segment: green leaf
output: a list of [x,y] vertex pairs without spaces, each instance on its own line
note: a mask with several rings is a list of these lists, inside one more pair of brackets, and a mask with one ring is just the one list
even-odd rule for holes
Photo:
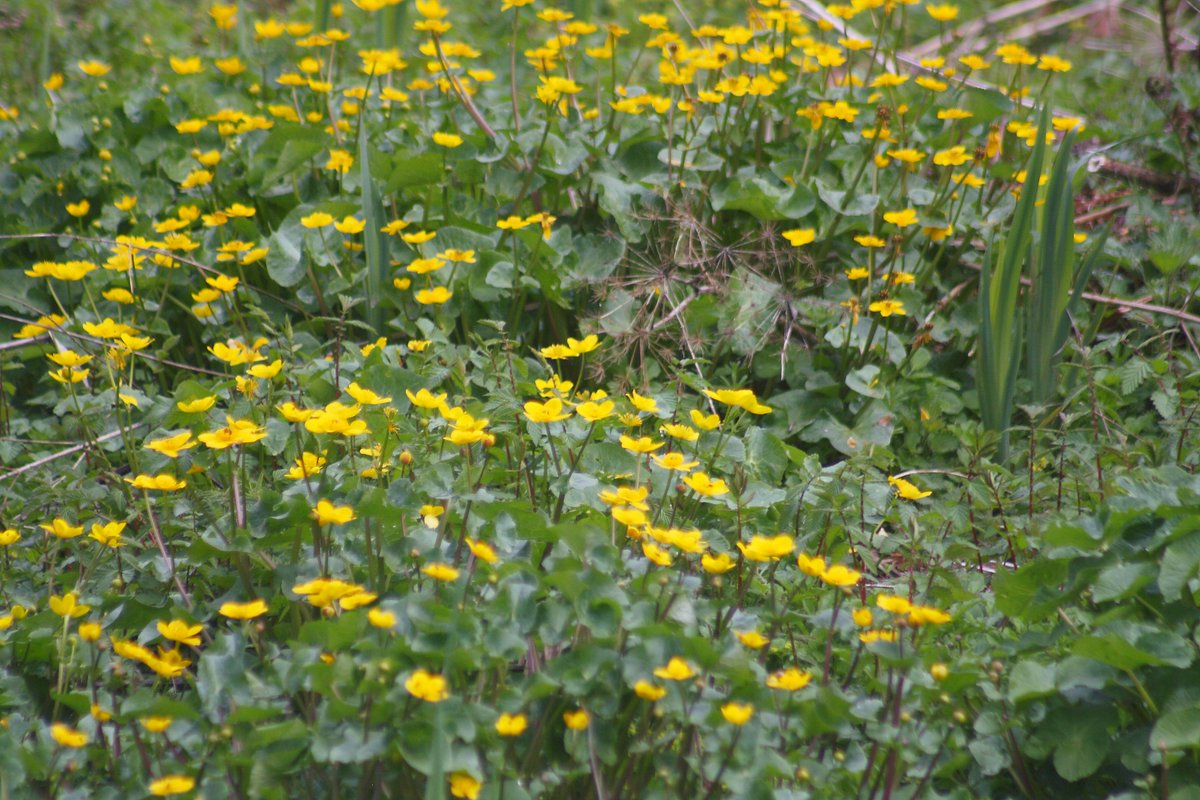
[[835,189],[824,181],[818,178],[815,182],[818,196],[830,209],[839,214],[846,217],[862,216],[872,213],[878,205],[880,199],[879,195],[862,192],[857,192],[847,199],[847,192]]
[[848,373],[845,380],[847,387],[856,393],[867,397],[876,398],[882,398],[884,393],[878,381],[880,370],[878,366],[869,364]]
[[1150,628],[1137,636],[1138,626],[1124,626],[1120,633],[1086,636],[1079,639],[1072,650],[1075,654],[1088,657],[1123,670],[1130,670],[1147,665],[1186,668],[1194,658],[1192,648],[1186,640],[1174,633]]
[[1164,748],[1168,750],[1176,750],[1200,748],[1200,705],[1194,705],[1190,707],[1173,710],[1162,716],[1155,725],[1150,735],[1150,748],[1155,749]]
[[266,258],[267,272],[271,279],[280,286],[286,288],[294,287],[304,280],[306,273],[304,246],[305,228],[300,224],[300,219],[313,211],[311,207],[303,205],[295,208],[286,216],[282,224],[271,236],[268,242],[269,251]]
[[599,208],[612,217],[617,224],[622,236],[630,242],[640,241],[644,231],[644,225],[634,218],[634,200],[644,194],[645,190],[639,185],[627,182],[614,175],[602,172],[598,172],[591,177],[599,189]]
[[1164,551],[1158,577],[1158,586],[1164,600],[1170,603],[1180,599],[1182,590],[1189,580],[1196,575],[1200,564],[1200,533],[1194,533],[1171,544]]
[[392,161],[392,171],[385,188],[386,194],[401,189],[436,184],[441,180],[443,173],[443,162],[440,154],[433,152],[416,152],[405,150],[396,152]]
[[1134,562],[1135,563],[1114,564],[1103,569],[1092,586],[1093,598],[1096,602],[1104,602],[1126,598],[1137,592],[1140,588],[1154,579],[1156,571],[1154,564]]
[[[309,161],[329,146],[328,136],[312,127],[284,123],[276,126],[255,153],[252,162],[253,166],[247,178],[264,189],[272,186],[306,167]],[[270,156],[277,152],[278,156],[270,170],[264,170]]]
[[1018,662],[1013,668],[1009,677],[1009,684],[1008,695],[1010,701],[1015,702],[1047,696],[1056,693],[1055,680],[1056,667],[1053,663],[1045,664],[1030,659]]
[[761,174],[722,179],[712,187],[711,200],[714,211],[739,210],[750,214],[759,220],[768,221],[799,218],[809,213],[815,206],[815,200],[811,192],[803,186],[791,187]]
[[1095,709],[1085,712],[1080,709],[1065,709],[1056,727],[1056,745],[1053,755],[1054,766],[1059,775],[1067,781],[1075,782],[1095,773],[1107,756],[1110,746],[1110,737],[1107,731],[1108,714],[1103,710]]

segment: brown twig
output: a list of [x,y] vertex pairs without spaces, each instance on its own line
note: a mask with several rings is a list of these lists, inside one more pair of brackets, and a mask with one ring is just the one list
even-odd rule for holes
[[63,450],[38,459],[34,461],[5,473],[0,479],[14,478],[22,474],[64,457],[86,450],[96,444],[114,439],[143,426],[145,424],[140,422],[134,424],[127,428],[113,431],[96,438],[94,442],[90,441],[77,444]]

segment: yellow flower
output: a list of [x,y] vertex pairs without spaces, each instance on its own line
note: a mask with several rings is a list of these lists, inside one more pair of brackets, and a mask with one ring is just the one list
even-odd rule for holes
[[220,450],[230,447],[257,442],[266,437],[265,428],[256,424],[250,420],[236,420],[230,416],[226,416],[227,426],[216,431],[201,434],[196,438],[208,448]]
[[730,702],[721,706],[721,713],[725,720],[729,723],[736,726],[741,726],[750,720],[754,712],[754,707],[749,704],[742,704],[734,702]]
[[781,235],[794,247],[801,247],[814,241],[816,236],[816,229],[808,228],[785,230]]
[[630,402],[638,411],[645,413],[658,413],[657,401],[652,397],[646,397],[639,394],[635,391],[626,395]]
[[1071,62],[1056,56],[1050,55],[1042,55],[1039,60],[1037,69],[1045,71],[1062,72],[1066,72],[1070,70],[1072,66]]
[[568,345],[557,344],[541,348],[540,352],[543,357],[552,360],[558,360],[572,358],[579,356]]
[[471,552],[476,558],[489,564],[495,564],[499,559],[494,549],[487,543],[468,537],[465,540]]
[[898,211],[885,212],[883,216],[885,221],[902,228],[916,224],[918,220],[916,209],[909,208]]
[[568,419],[571,415],[563,411],[563,402],[556,397],[541,403],[534,401],[529,401],[524,404],[524,411],[526,416],[531,422],[540,423],[550,423]]
[[633,688],[638,697],[653,702],[662,698],[666,693],[665,687],[661,687],[644,680],[640,680],[635,683]]
[[844,587],[851,586],[857,583],[861,577],[861,573],[841,565],[834,565],[826,570],[820,575],[820,579],[827,584],[839,587]]
[[422,569],[422,573],[437,581],[448,582],[456,580],[460,574],[458,569],[445,563],[436,562],[428,565]]
[[12,528],[0,531],[0,547],[8,547],[20,540],[21,536],[19,532]]
[[869,311],[876,313],[885,318],[893,315],[902,316],[906,316],[906,311],[901,301],[887,299],[873,302],[869,306]]
[[586,710],[582,709],[578,709],[571,711],[567,711],[563,713],[563,719],[566,726],[571,730],[580,731],[587,729],[590,722],[590,716]]
[[787,691],[796,691],[808,685],[811,680],[811,674],[793,667],[770,674],[766,680],[767,687]]
[[686,661],[679,657],[672,657],[665,666],[654,669],[654,676],[664,680],[681,681],[693,678],[697,673],[693,667]]
[[178,458],[182,451],[196,446],[196,442],[192,440],[190,431],[185,431],[177,435],[147,442],[144,447],[172,459]]
[[441,675],[430,673],[423,669],[418,669],[403,683],[407,692],[418,699],[432,703],[437,703],[447,699],[449,695],[445,678]]
[[661,468],[674,471],[689,472],[700,464],[698,461],[687,461],[685,456],[681,452],[670,452],[660,456],[652,456],[655,463]]
[[468,773],[462,772],[453,772],[448,777],[451,796],[457,798],[465,798],[465,800],[477,800],[482,786],[481,782]]
[[152,733],[161,733],[167,730],[173,722],[173,718],[168,716],[147,716],[139,719],[139,724],[148,731]]
[[623,434],[620,438],[620,443],[621,447],[628,451],[635,454],[645,454],[650,453],[662,447],[665,443],[653,441],[650,437],[644,436],[634,439]]
[[125,546],[120,536],[126,526],[125,522],[111,521],[103,525],[94,522],[91,528],[90,537],[103,545],[113,549]]
[[439,258],[417,258],[406,266],[406,271],[420,275],[427,274],[438,270],[444,267],[446,262]]
[[454,263],[463,263],[472,264],[476,263],[476,254],[474,250],[461,250],[452,248],[439,253],[438,257]]
[[397,620],[396,615],[392,612],[376,608],[373,608],[368,611],[368,622],[374,627],[382,629],[390,629],[395,627]]
[[761,649],[767,645],[770,640],[757,631],[747,631],[745,632],[735,632],[736,636],[743,645],[751,649]]
[[323,212],[315,212],[301,218],[300,222],[303,227],[313,229],[324,227],[334,223],[334,217],[330,214]]
[[59,517],[54,519],[49,523],[43,523],[38,526],[59,539],[68,539],[77,537],[83,533],[83,525],[73,526],[64,519]]
[[706,554],[702,556],[701,563],[704,570],[710,574],[722,574],[734,568],[736,565],[728,553],[721,553],[716,555]]
[[97,60],[87,60],[77,62],[77,67],[88,76],[93,77],[103,77],[111,71],[111,66]]
[[88,742],[88,737],[86,733],[72,728],[62,723],[56,723],[51,726],[50,733],[55,742],[61,746],[76,749],[82,748],[86,746]]
[[424,289],[419,291],[414,295],[414,299],[421,305],[436,305],[446,303],[454,294],[444,286],[439,286],[432,289]]
[[911,611],[913,607],[910,601],[905,598],[893,595],[881,594],[876,597],[876,606],[885,611],[896,614],[907,614]]
[[929,671],[931,677],[936,681],[940,682],[945,680],[950,673],[946,664],[939,662],[930,666]]
[[873,621],[873,615],[870,609],[865,607],[861,607],[852,611],[852,617],[855,624],[860,627],[870,627]]
[[447,133],[438,131],[434,133],[432,137],[434,143],[440,146],[448,148],[455,148],[459,146],[463,143],[463,138],[455,134]]
[[590,422],[594,423],[609,417],[613,414],[616,404],[612,401],[604,401],[600,402],[588,401],[578,405],[575,410],[577,414]]
[[713,390],[705,389],[704,394],[713,400],[728,405],[738,407],[757,415],[769,414],[772,409],[760,402],[753,391],[749,389],[729,389]]
[[248,620],[253,619],[266,613],[268,609],[267,603],[261,599],[256,599],[245,603],[227,602],[222,604],[218,610],[219,614],[227,618],[237,620]]
[[318,525],[338,525],[345,524],[355,519],[355,512],[351,506],[335,506],[327,500],[321,499],[311,511],[311,518],[315,520]]
[[214,395],[200,398],[189,401],[180,401],[176,404],[178,409],[184,413],[202,413],[211,409],[218,398]]
[[445,393],[435,395],[425,388],[421,388],[415,394],[410,390],[405,389],[405,393],[410,402],[417,407],[427,409],[437,409],[445,403],[447,396]]
[[182,75],[187,75],[199,73],[203,70],[203,65],[201,59],[197,56],[182,58],[171,56],[169,59],[170,68],[177,74]]
[[782,533],[774,537],[753,536],[749,543],[738,542],[737,546],[747,560],[759,562],[767,562],[776,561],[792,552],[795,547],[794,540],[789,536]]
[[77,593],[69,592],[63,596],[51,595],[48,601],[49,609],[62,618],[76,618],[82,616],[92,609],[89,605],[77,603]]
[[804,573],[812,577],[820,577],[825,571],[826,567],[824,558],[820,557],[810,557],[803,553],[798,556],[798,567]]
[[[669,552],[648,541],[643,541],[641,546],[644,554],[648,560],[660,567],[666,567],[672,565],[673,559]],[[640,512],[632,511],[638,517],[637,521],[631,520],[625,520],[625,524],[632,528],[638,527],[646,522],[644,515]],[[614,509],[613,515],[618,521],[622,521],[617,513],[622,509]]]
[[917,486],[903,478],[894,476],[889,476],[888,481],[894,488],[898,497],[909,500],[917,500],[922,499],[931,495],[932,491],[926,491],[922,492]]
[[957,5],[949,4],[927,4],[925,8],[927,12],[932,19],[941,23],[949,22],[954,20],[958,17],[959,9]]
[[66,206],[67,213],[77,218],[81,218],[87,215],[90,209],[90,204],[88,200],[84,199],[76,203],[68,203]]
[[509,737],[520,736],[527,728],[527,718],[525,714],[521,713],[514,714],[502,713],[497,720],[495,724],[495,729],[499,735]]
[[948,622],[953,618],[949,614],[933,607],[915,605],[909,610],[908,620],[909,624],[915,626],[920,626],[926,624],[942,625]]
[[237,56],[232,56],[227,58],[214,59],[214,64],[220,72],[228,76],[235,76],[240,74],[245,71],[246,67],[245,63]]
[[172,796],[189,792],[195,787],[195,780],[189,776],[175,775],[168,775],[150,782],[149,789],[150,794],[154,796]]
[[699,432],[689,426],[675,423],[669,423],[660,427],[660,432],[677,439],[689,442],[694,442],[698,440],[699,436]]
[[191,625],[183,620],[175,619],[168,622],[159,621],[156,625],[158,632],[167,640],[193,646],[199,646],[201,641],[199,634],[204,630],[204,624]]
[[718,496],[728,493],[729,489],[725,481],[719,478],[713,479],[703,472],[697,472],[683,478],[683,482],[690,488],[698,494],[708,497]]
[[599,338],[594,334],[590,334],[580,341],[570,337],[567,338],[567,347],[576,355],[583,355],[597,349],[600,345]]
[[719,427],[721,421],[719,415],[713,413],[706,415],[697,409],[693,409],[688,413],[694,425],[704,431],[710,431]]
[[64,83],[64,78],[63,73],[53,72],[46,81],[43,82],[43,87],[46,91],[51,92],[56,90],[62,87]]
[[181,481],[173,475],[163,473],[156,475],[137,475],[124,480],[136,489],[146,489],[146,491],[165,492],[175,492],[187,486],[187,481]]
[[95,642],[100,638],[101,632],[101,624],[93,622],[79,624],[78,633],[81,639],[88,642]]
[[357,382],[353,382],[346,387],[346,392],[357,402],[363,405],[377,405],[390,403],[393,397],[389,396],[381,396],[369,389],[359,386]]
[[[331,171],[335,171],[345,174],[350,170],[354,163],[353,157],[348,151],[334,148],[330,150],[329,157],[323,168]],[[351,216],[346,219],[353,219]]]

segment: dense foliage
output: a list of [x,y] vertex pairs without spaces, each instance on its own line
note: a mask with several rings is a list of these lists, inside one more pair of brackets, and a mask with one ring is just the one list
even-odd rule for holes
[[[0,278],[0,462],[0,796],[409,797],[1200,797],[1196,603],[1200,597],[1194,321],[1196,221],[1188,206],[1200,82],[1181,71],[1148,92],[1126,84],[1105,109],[1054,110],[1114,67],[1101,56],[1082,69],[1043,44],[980,40],[961,50],[957,5],[867,0],[802,12],[776,0],[644,8],[621,3],[442,5],[438,0],[215,4],[201,9],[135,1],[36,8],[9,21],[42,46],[41,62],[9,59],[0,106]],[[1180,176],[1171,193],[1117,191],[1080,169],[1097,152]],[[1127,108],[1145,108],[1135,137]]]

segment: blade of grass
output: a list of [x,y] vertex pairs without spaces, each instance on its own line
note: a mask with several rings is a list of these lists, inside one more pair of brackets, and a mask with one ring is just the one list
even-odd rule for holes
[[388,243],[386,235],[381,232],[382,222],[381,205],[377,187],[371,176],[369,149],[365,126],[359,130],[359,157],[361,193],[365,225],[363,233],[364,250],[366,261],[366,294],[367,322],[378,334],[383,334],[382,303],[388,263]]
[[1052,400],[1056,388],[1055,367],[1066,336],[1065,317],[1074,282],[1074,208],[1070,164],[1073,133],[1068,133],[1062,141],[1047,184],[1042,206],[1035,260],[1031,265],[1031,285],[1027,307],[1027,369],[1031,387],[1031,398],[1035,403],[1044,404]]
[[1000,433],[999,459],[1006,460],[1008,448],[1008,427],[1010,422],[1021,350],[1021,329],[1017,321],[1017,304],[1023,264],[1031,258],[1031,244],[1038,185],[1045,154],[1045,133],[1049,125],[1049,107],[1042,110],[1036,142],[1026,169],[1026,185],[1014,212],[1009,230],[997,248],[989,248],[981,275],[980,309],[981,325],[977,389],[983,422],[987,429]]

